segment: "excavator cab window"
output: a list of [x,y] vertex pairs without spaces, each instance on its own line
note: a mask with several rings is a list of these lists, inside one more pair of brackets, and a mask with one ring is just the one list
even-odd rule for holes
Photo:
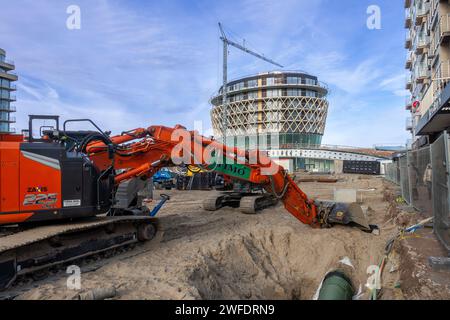
[[30,115],[29,118],[28,141],[31,142],[45,142],[49,139],[44,139],[45,135],[45,132],[56,130],[59,130],[59,116],[43,115]]

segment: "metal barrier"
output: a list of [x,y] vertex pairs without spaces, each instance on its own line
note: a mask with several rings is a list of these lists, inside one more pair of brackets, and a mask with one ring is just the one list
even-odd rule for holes
[[434,216],[434,231],[440,241],[450,254],[450,135],[445,131],[430,147],[425,147],[421,149],[411,151],[399,158],[395,159],[393,163],[384,164],[385,174],[386,179],[400,186],[402,195],[405,201],[419,211],[425,216],[429,217]]
[[448,132],[444,132],[431,146],[432,172],[432,189],[434,225],[434,232],[445,247],[450,253],[450,209],[450,196],[449,192],[450,188],[450,179],[449,175],[450,169],[450,150],[449,146],[450,144]]
[[410,193],[411,205],[416,209],[421,212],[423,216],[430,217],[433,215],[432,206],[432,199],[431,170],[430,147],[426,147],[421,149],[408,152],[407,158],[408,160],[408,171],[410,187]]
[[393,163],[388,163],[384,164],[385,176],[385,178],[395,184],[399,185],[400,183],[400,176],[399,165],[398,161],[394,161]]
[[407,157],[406,155],[399,158],[400,179],[400,185],[403,199],[409,204],[411,204],[410,188],[408,170],[408,164]]

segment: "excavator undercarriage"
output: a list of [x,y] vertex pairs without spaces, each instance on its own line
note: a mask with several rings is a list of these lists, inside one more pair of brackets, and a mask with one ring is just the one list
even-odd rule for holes
[[146,216],[114,217],[103,216],[85,219],[74,222],[41,226],[11,227],[3,229],[4,237],[0,232],[0,290],[8,288],[17,277],[51,267],[110,250],[140,242],[149,241],[154,237],[157,229],[157,219]]
[[[279,200],[272,194],[267,192],[260,186],[251,183],[230,179],[225,179],[228,181],[222,183],[216,189],[220,190],[227,189],[232,189],[229,191],[222,191],[218,194],[214,194],[205,199],[203,203],[203,208],[207,211],[216,211],[224,207],[239,208],[240,211],[245,214],[255,214],[261,211],[277,204]],[[226,180],[222,178],[221,180]]]
[[210,197],[204,200],[203,204],[203,208],[208,211],[216,211],[224,207],[239,208],[240,211],[245,214],[255,214],[260,211],[275,205],[278,203],[278,199],[272,195],[267,193],[252,193],[230,192],[223,192],[218,195]]

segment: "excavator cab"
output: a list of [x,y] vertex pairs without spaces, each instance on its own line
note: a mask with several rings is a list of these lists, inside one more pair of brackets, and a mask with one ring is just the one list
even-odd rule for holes
[[[27,129],[28,135],[27,139],[29,143],[42,142],[47,142],[46,133],[50,132],[54,130],[59,130],[59,116],[49,115],[29,115],[28,131]],[[36,131],[36,122],[39,122],[39,130]]]

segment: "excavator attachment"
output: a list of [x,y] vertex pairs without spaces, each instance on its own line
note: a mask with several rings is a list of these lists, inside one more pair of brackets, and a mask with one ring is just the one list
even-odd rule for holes
[[366,215],[360,205],[356,203],[345,203],[326,201],[316,201],[315,204],[317,207],[318,212],[318,216],[323,226],[328,227],[338,224],[346,225],[356,227],[362,230],[362,231],[371,232],[372,229],[368,222]]

